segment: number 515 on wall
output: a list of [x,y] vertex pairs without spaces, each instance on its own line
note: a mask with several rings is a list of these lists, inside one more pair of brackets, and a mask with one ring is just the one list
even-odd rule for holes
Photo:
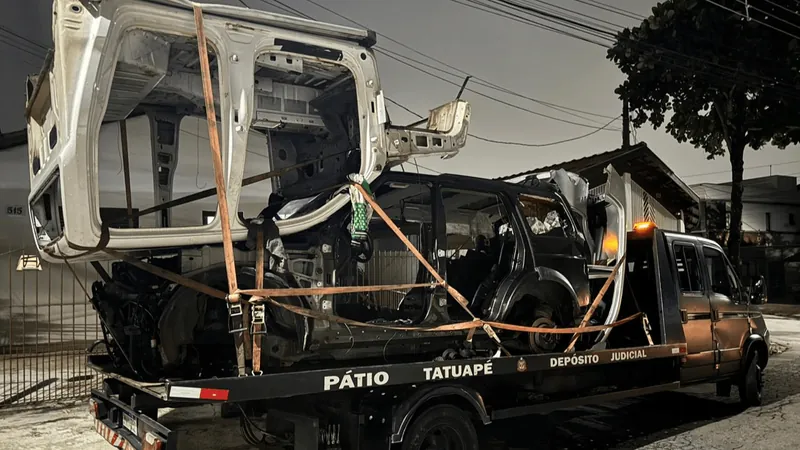
[[16,205],[14,206],[7,206],[6,209],[6,213],[7,215],[16,216],[20,216],[24,215],[25,207]]

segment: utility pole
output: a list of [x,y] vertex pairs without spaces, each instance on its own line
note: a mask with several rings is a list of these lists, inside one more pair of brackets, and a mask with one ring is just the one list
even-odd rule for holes
[[623,95],[623,109],[622,118],[623,122],[622,131],[622,148],[626,149],[630,147],[630,118],[628,101],[626,95]]

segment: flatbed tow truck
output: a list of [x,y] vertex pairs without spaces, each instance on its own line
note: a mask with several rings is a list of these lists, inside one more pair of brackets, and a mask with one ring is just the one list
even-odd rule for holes
[[[211,403],[240,414],[243,436],[255,447],[265,446],[268,434],[290,434],[294,449],[479,449],[477,427],[506,418],[713,382],[724,397],[735,383],[745,405],[760,404],[770,336],[760,313],[750,307],[766,300],[763,280],[745,289],[719,245],[703,238],[663,231],[647,222],[625,231],[624,204],[611,169],[604,199],[589,203],[587,186],[562,171],[521,185],[452,175],[434,177],[385,171],[423,154],[453,157],[465,143],[471,108],[461,98],[432,110],[425,127],[392,125],[387,116],[372,49],[375,33],[221,5],[203,5],[184,0],[54,1],[54,48],[40,74],[28,80],[28,104],[31,226],[42,258],[52,262],[123,260],[110,275],[95,265],[102,279],[85,292],[100,316],[108,355],[89,355],[88,364],[104,376],[103,388],[92,392],[89,405],[98,432],[119,449],[166,450],[178,449],[179,435],[158,422],[158,410]],[[216,188],[173,199],[181,117],[205,115]],[[413,284],[381,284],[380,277],[358,286],[358,266],[372,258],[374,237],[398,237],[420,264]],[[103,159],[114,146],[100,145],[100,132],[115,122],[119,128],[126,215],[105,219],[100,215],[103,198]],[[150,127],[150,150],[136,160],[152,162],[154,207],[134,211],[126,122]],[[176,249],[222,244],[225,268],[209,265],[197,271],[168,270]],[[248,135],[258,129],[276,165],[263,173],[244,178]],[[388,311],[324,297],[339,294],[404,291],[399,305]],[[244,220],[236,211],[243,187],[267,179],[275,182],[252,197],[260,211],[269,192],[270,202],[255,219]],[[214,216],[202,215],[204,225],[190,225],[173,208],[217,194]],[[187,358],[181,351],[203,320],[179,320],[201,310],[210,327],[203,327],[203,358]],[[304,286],[285,267],[290,251],[302,256]],[[257,253],[254,272],[248,261],[236,260],[234,241]],[[367,211],[375,211],[384,222],[374,229]],[[131,268],[162,278],[159,282],[139,277]],[[226,357],[232,340],[235,346],[235,368]],[[602,300],[613,281],[613,298],[608,306]],[[279,213],[299,200],[301,204],[282,218]],[[139,218],[156,213],[157,220],[137,224]],[[246,330],[253,332],[252,353],[247,348]],[[270,212],[277,191],[280,210]],[[406,234],[412,224],[416,245]],[[573,336],[564,349],[561,335]],[[452,240],[460,229],[467,239]],[[253,423],[265,415],[266,427]],[[105,185],[120,186],[116,176]]]
[[763,386],[763,371],[767,363],[769,335],[760,312],[750,307],[766,300],[760,288],[743,288],[718,243],[698,237],[663,231],[649,224],[639,224],[628,236],[627,273],[631,297],[652,319],[652,345],[644,338],[640,321],[631,321],[613,330],[608,349],[457,360],[365,364],[315,370],[289,370],[255,376],[141,383],[113,373],[102,357],[90,357],[89,365],[107,376],[102,390],[93,390],[90,403],[98,432],[120,449],[177,449],[177,434],[157,422],[158,408],[211,404],[241,405],[244,426],[250,426],[248,410],[267,414],[267,419],[293,423],[294,449],[413,449],[436,448],[479,449],[476,427],[508,418],[678,389],[696,383],[716,383],[719,396],[728,396],[735,383],[744,405],[760,405]]

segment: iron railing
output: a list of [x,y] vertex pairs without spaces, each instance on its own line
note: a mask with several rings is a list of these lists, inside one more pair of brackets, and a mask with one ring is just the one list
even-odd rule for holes
[[[84,288],[89,289],[98,276],[89,263],[71,263],[75,275],[66,264],[50,264],[38,259],[36,250],[31,248],[22,249],[8,248],[0,258],[0,407],[25,403],[62,400],[90,395],[90,388],[98,386],[101,380],[85,365],[87,348],[102,336],[97,317],[88,301]],[[103,263],[107,270],[110,264]]]

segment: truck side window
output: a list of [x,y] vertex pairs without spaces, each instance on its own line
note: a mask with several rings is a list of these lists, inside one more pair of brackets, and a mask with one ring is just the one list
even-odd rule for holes
[[526,220],[529,227],[532,231],[534,237],[538,236],[559,237],[564,238],[568,236],[564,227],[568,222],[568,217],[563,206],[557,199],[525,194],[520,194],[519,199],[520,209]]
[[728,265],[722,253],[717,250],[710,248],[704,248],[703,252],[704,254],[706,270],[707,270],[711,284],[711,288],[714,293],[726,296],[731,299],[737,301],[736,294],[734,291],[735,286],[732,281]]
[[701,275],[696,249],[693,245],[685,244],[674,244],[674,250],[675,260],[680,286],[682,292],[702,292]]

